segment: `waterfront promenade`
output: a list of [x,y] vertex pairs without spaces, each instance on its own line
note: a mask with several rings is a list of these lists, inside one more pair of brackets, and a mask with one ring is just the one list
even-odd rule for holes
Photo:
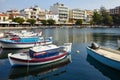
[[13,30],[18,29],[18,30],[25,29],[35,29],[39,28],[43,29],[48,28],[57,28],[55,27],[60,28],[66,27],[69,28],[74,28],[72,27],[77,28],[120,28],[120,26],[109,26],[95,25],[85,25],[87,26],[83,25],[79,25],[67,26],[57,26],[53,25],[55,26],[24,26],[10,27],[0,27],[0,30],[11,30],[15,29]]
[[38,26],[34,27],[36,26],[32,27],[28,26],[29,27],[0,27],[0,30],[7,30],[20,29],[31,29],[40,28]]

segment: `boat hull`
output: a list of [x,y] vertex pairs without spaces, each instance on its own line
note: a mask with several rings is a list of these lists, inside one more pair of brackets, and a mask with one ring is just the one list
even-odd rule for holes
[[51,44],[52,42],[53,41],[49,41],[47,42],[43,42],[31,43],[13,43],[1,42],[2,49],[3,48],[28,48],[36,46],[34,45],[45,44]]
[[[71,59],[71,55],[68,55],[67,57],[61,60],[48,64],[35,66],[29,66],[25,67],[27,66],[17,67],[11,67],[10,72],[9,79],[19,79],[17,78],[28,76],[28,72],[30,76],[31,75],[43,74],[47,73],[55,71],[53,70],[58,70],[60,68],[68,65],[69,63],[70,65]],[[26,68],[28,67],[29,67],[29,70],[28,68],[26,72]]]
[[10,56],[13,54],[9,53],[8,56],[9,60],[12,66],[27,66],[27,65],[31,66],[36,65],[40,65],[49,63],[57,61],[62,59],[66,57],[67,53],[68,52],[65,52],[59,55],[45,58],[38,59],[34,59],[28,60],[30,59],[23,59],[17,58]]
[[91,49],[92,48],[87,47],[87,53],[100,62],[110,67],[115,69],[120,70],[120,61],[116,61],[109,58],[105,57],[104,56],[97,53]]

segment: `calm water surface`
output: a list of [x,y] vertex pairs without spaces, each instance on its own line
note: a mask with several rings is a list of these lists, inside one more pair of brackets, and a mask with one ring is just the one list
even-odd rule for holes
[[[11,52],[14,53],[21,52],[29,50],[27,49],[4,49],[0,49],[0,80],[6,80],[10,79],[19,80],[120,80],[120,71],[115,70],[111,68],[100,63],[93,58],[89,55],[87,54],[86,50],[86,46],[90,45],[91,42],[96,42],[101,45],[110,48],[114,49],[118,49],[117,39],[120,37],[120,28],[74,28],[70,29],[66,28],[56,28],[54,29],[39,29],[33,30],[36,32],[43,31],[43,35],[47,37],[50,36],[52,36],[55,44],[60,45],[61,45],[66,42],[71,42],[73,43],[72,48],[71,57],[71,61],[69,62],[68,60],[64,60],[54,63],[46,65],[40,66],[28,67],[30,66],[24,67],[12,68],[8,60],[7,55],[7,54]],[[81,53],[76,53],[77,50],[81,51],[79,52]]]

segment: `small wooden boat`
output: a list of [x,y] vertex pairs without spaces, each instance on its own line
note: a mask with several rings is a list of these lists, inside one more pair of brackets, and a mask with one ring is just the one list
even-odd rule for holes
[[120,51],[111,49],[110,48],[100,47],[102,46],[98,47],[100,46],[95,46],[96,44],[94,46],[94,44],[91,46],[87,47],[87,53],[94,58],[100,62],[110,67],[115,69],[120,70]]
[[[8,57],[11,64],[11,65],[15,66],[13,65],[31,65],[29,66],[34,65],[39,65],[53,62],[63,59],[64,57],[68,55],[68,53],[72,50],[70,49],[72,44],[70,42],[69,46],[68,43],[66,47],[66,45],[64,46],[65,45],[61,46],[57,46],[52,44],[48,45],[41,45],[36,47],[30,48],[31,49],[27,52],[13,54],[11,53],[8,54]],[[70,48],[68,49],[65,48]]]
[[49,64],[34,66],[21,66],[17,67],[19,66],[15,67],[11,67],[9,77],[9,79],[17,79],[29,76],[30,75],[36,75],[40,76],[45,74],[59,70],[57,73],[60,74],[64,73],[65,71],[66,73],[66,69],[61,71],[60,69],[59,71],[60,68],[65,67],[71,62],[71,54],[68,55],[63,59],[56,62],[54,62]]
[[42,38],[44,37],[40,37],[34,36],[36,37],[18,37],[8,38],[0,39],[0,41],[2,48],[29,48],[39,44],[51,44],[53,42],[52,37]]

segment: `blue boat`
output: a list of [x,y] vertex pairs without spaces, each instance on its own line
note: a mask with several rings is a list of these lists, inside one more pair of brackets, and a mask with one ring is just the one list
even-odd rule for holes
[[87,47],[87,53],[94,58],[100,62],[108,66],[117,70],[120,70],[120,51],[111,49],[109,48],[98,46],[97,47],[95,43],[95,46],[94,44],[91,46]]
[[0,39],[0,41],[2,48],[28,48],[32,47],[36,45],[43,44],[49,44],[53,42],[52,37],[42,38],[44,37],[33,36],[35,37],[18,37],[8,38]]

